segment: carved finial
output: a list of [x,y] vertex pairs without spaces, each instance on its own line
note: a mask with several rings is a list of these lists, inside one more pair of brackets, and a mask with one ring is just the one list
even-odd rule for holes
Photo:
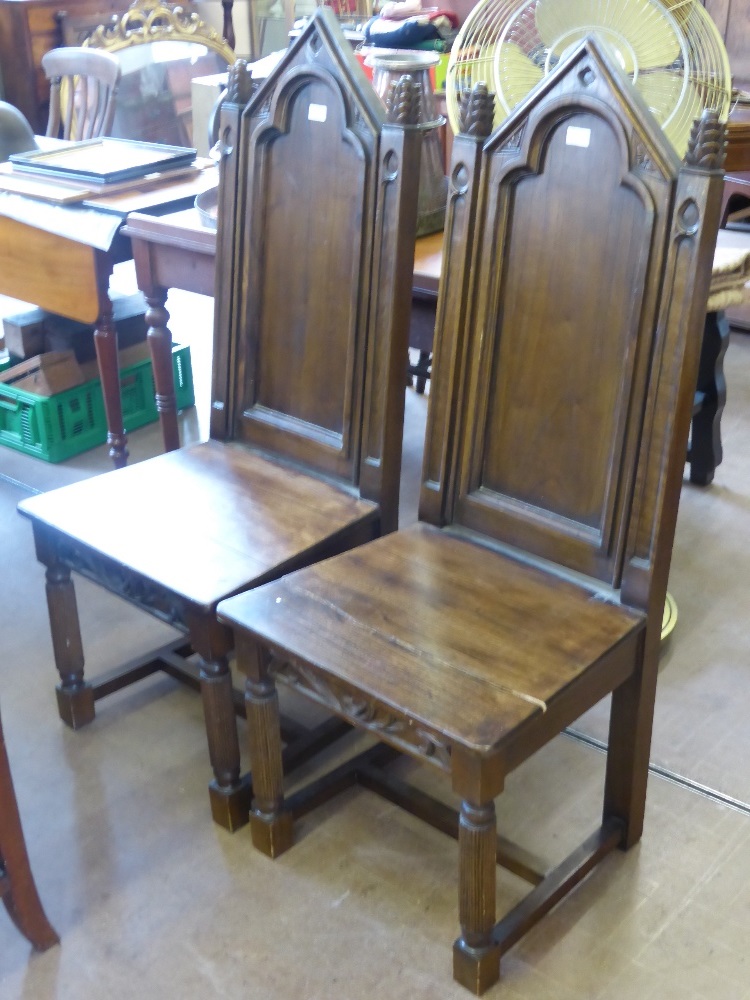
[[225,99],[226,103],[243,106],[249,101],[255,86],[246,60],[238,59],[229,67],[227,94]]
[[387,113],[389,122],[405,126],[418,124],[419,120],[421,104],[421,85],[414,80],[411,75],[405,74],[396,81],[392,83],[388,94],[387,105]]
[[489,92],[485,83],[479,82],[470,90],[465,88],[461,96],[459,116],[459,130],[461,134],[469,135],[481,139],[487,138],[491,134],[494,117],[494,95]]
[[685,157],[685,161],[688,166],[698,167],[708,170],[723,169],[726,152],[726,127],[719,119],[718,112],[713,109],[704,109],[701,118],[695,121],[692,128],[687,151]]

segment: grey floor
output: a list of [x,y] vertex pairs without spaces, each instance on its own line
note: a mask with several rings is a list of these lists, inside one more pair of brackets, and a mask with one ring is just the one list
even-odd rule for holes
[[[211,825],[206,792],[209,777],[199,699],[168,679],[153,679],[100,703],[94,724],[75,734],[57,720],[42,571],[34,558],[30,528],[13,511],[22,496],[108,469],[104,447],[56,467],[0,449],[0,535],[2,562],[0,705],[29,850],[40,893],[63,944],[42,955],[34,954],[0,911],[0,1000],[241,997],[277,1000],[468,997],[451,979],[451,944],[456,934],[456,844],[365,791],[350,791],[299,824],[296,847],[274,863],[253,851],[247,829],[231,835]],[[750,724],[750,624],[745,610],[750,549],[750,339],[737,334],[726,357],[729,400],[723,424],[726,455],[711,488],[684,486],[670,586],[680,613],[661,665],[645,836],[639,847],[608,860],[504,959],[502,981],[487,996],[542,1000],[671,1000],[750,1000]],[[606,705],[602,705],[517,772],[498,804],[501,830],[554,862],[596,825],[604,758],[595,743],[606,735]],[[91,675],[169,636],[168,630],[82,582],[78,594]],[[199,405],[182,417],[185,441],[206,434],[211,302],[186,294],[171,297],[174,337],[191,344]],[[403,518],[413,519],[426,400],[407,390]],[[158,432],[152,426],[131,436],[132,461],[141,460],[159,448]],[[498,873],[500,899],[516,899],[520,890],[513,877]],[[117,276],[125,288],[132,278],[125,269]]]

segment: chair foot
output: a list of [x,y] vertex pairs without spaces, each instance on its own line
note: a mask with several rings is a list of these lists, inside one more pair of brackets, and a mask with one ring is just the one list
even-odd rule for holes
[[256,812],[250,814],[251,836],[254,847],[269,857],[274,858],[278,857],[291,847],[293,843],[293,818],[291,813],[283,812],[274,816],[267,816]]
[[215,823],[230,832],[234,832],[247,824],[249,820],[252,794],[252,790],[248,779],[242,779],[238,785],[227,789],[220,787],[216,781],[212,781],[209,786],[209,794],[212,818]]
[[481,995],[499,979],[500,973],[500,949],[499,944],[480,949],[468,947],[460,938],[453,945],[453,976],[456,981],[477,996]]
[[64,723],[74,730],[81,728],[93,721],[95,714],[94,693],[93,688],[86,683],[81,686],[74,688],[66,688],[62,685],[56,686],[56,692],[59,716]]

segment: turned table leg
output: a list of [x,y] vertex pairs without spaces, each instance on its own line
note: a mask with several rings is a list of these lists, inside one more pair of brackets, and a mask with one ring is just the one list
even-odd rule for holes
[[723,367],[723,363],[729,341],[729,324],[723,311],[708,313],[705,321],[697,384],[700,403],[691,424],[691,439],[688,459],[690,466],[690,481],[699,485],[708,485],[713,481],[715,469],[722,462],[721,419],[726,400],[726,384]]
[[165,451],[177,450],[180,446],[176,399],[172,358],[172,336],[168,326],[169,314],[166,308],[167,290],[157,286],[149,289],[145,295],[147,306],[145,317],[148,330],[147,336],[151,353],[157,407],[163,436]]
[[116,468],[120,468],[126,465],[128,457],[127,442],[123,420],[119,372],[118,343],[117,331],[114,323],[112,305],[106,286],[100,290],[100,311],[94,334],[94,340],[99,370],[108,431],[107,439],[109,446],[109,453]]

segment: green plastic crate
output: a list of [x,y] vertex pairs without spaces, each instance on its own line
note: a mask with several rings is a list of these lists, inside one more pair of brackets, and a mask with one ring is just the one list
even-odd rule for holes
[[[107,425],[100,380],[94,379],[79,386],[47,397],[0,384],[0,443],[34,457],[50,462],[60,462],[107,442]],[[123,422],[128,433],[158,419],[150,357],[121,369],[120,376]],[[177,410],[194,405],[194,391],[189,346],[173,345],[173,358]]]

